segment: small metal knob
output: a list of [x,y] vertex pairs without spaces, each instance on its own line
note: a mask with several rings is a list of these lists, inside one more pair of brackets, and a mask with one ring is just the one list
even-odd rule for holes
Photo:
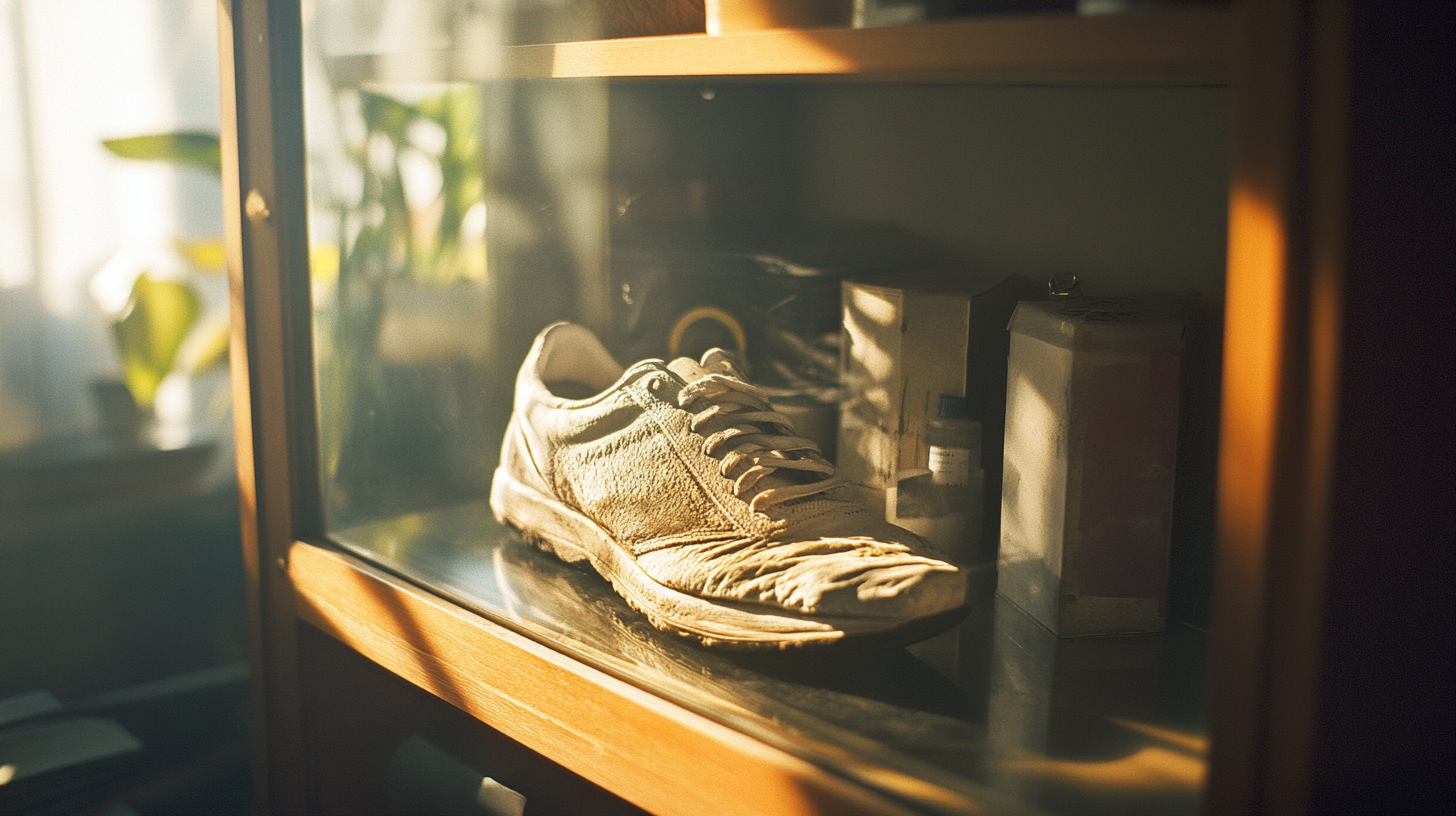
[[1082,292],[1080,282],[1075,274],[1067,273],[1061,273],[1052,276],[1048,281],[1048,293],[1051,298],[1073,297],[1080,296]]

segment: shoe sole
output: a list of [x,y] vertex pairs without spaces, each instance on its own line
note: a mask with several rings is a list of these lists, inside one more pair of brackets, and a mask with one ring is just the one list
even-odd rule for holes
[[520,482],[503,469],[495,470],[489,503],[498,521],[519,531],[525,540],[569,563],[589,562],[632,607],[644,615],[656,628],[696,639],[703,645],[753,649],[853,645],[863,648],[891,647],[916,642],[956,625],[969,614],[966,606],[914,620],[809,616],[749,603],[700,598],[662,585],[644,572],[630,553],[596,523],[564,503]]

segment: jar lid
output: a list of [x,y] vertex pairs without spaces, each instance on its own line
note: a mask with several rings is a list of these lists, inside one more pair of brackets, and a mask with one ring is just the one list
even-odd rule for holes
[[1184,310],[1178,298],[1169,297],[1068,297],[1047,301],[1026,301],[1018,304],[1007,327],[1011,332],[1035,338],[1065,349],[1115,351],[1167,351],[1181,348],[1185,324],[1183,314]]

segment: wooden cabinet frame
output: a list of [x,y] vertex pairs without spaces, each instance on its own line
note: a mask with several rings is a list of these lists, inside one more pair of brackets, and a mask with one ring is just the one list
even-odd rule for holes
[[[1308,806],[1318,710],[1344,309],[1349,1],[1267,0],[1165,20],[973,21],[900,30],[829,33],[844,42],[834,59],[784,50],[784,32],[753,36],[785,73],[950,73],[969,76],[1158,71],[1229,73],[1235,86],[1214,621],[1208,813],[1301,812]],[[307,811],[294,639],[301,620],[322,629],[409,680],[566,765],[596,749],[609,755],[584,773],[606,787],[661,813],[694,813],[699,802],[657,769],[709,766],[762,792],[744,800],[746,812],[899,812],[895,803],[581,665],[341,554],[316,547],[323,535],[313,444],[315,436],[309,319],[299,12],[296,1],[219,0],[227,263],[232,294],[232,366],[252,636],[259,809],[279,814]],[[696,55],[701,74],[732,73],[732,43],[680,36],[664,46],[641,40],[515,48],[509,53],[511,75],[650,74]],[[529,692],[487,687],[491,675],[478,660],[514,660],[577,690],[570,704],[530,699]],[[572,722],[582,707],[608,707],[629,720],[635,737],[605,750],[590,727],[554,729],[552,723]],[[1021,49],[975,50],[1009,35]],[[452,642],[449,652],[428,649],[437,637]],[[928,45],[912,59],[901,54],[916,44]],[[977,803],[954,801],[946,806],[974,810]],[[691,742],[690,760],[674,754]]]

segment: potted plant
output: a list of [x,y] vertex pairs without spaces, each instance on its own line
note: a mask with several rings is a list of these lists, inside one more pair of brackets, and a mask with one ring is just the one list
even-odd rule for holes
[[[170,272],[147,268],[124,250],[93,277],[91,290],[102,310],[111,318],[111,331],[122,365],[122,380],[98,380],[92,385],[104,431],[120,444],[135,444],[143,440],[143,431],[155,417],[158,395],[167,379],[175,374],[197,375],[220,365],[227,358],[228,330],[225,319],[204,320],[204,298],[193,276],[222,270],[222,243],[220,238],[200,241],[174,241],[181,262]],[[216,133],[178,132],[105,140],[102,146],[118,157],[133,160],[168,161],[220,175],[220,143]]]

